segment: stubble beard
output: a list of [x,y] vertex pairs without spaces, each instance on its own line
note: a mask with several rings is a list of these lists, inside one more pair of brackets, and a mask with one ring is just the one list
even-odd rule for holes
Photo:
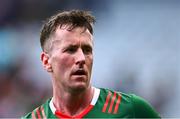
[[[84,82],[75,82],[78,83],[84,83],[82,84],[78,84],[76,85],[77,84],[70,86],[69,85],[68,91],[69,93],[74,94],[79,94],[85,92],[90,86],[90,79],[86,79],[86,81]],[[73,83],[74,83],[74,82],[73,81]]]

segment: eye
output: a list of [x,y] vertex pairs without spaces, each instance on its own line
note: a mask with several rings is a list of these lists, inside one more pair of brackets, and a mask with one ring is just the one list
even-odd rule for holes
[[92,48],[89,46],[85,46],[81,49],[83,49],[84,54],[92,54]]
[[65,52],[67,52],[71,54],[76,52],[77,51],[77,47],[73,46],[69,46],[71,47],[66,48]]

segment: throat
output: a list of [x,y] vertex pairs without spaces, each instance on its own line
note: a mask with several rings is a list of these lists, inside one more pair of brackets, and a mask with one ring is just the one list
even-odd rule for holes
[[[71,117],[76,117],[76,116],[81,114],[82,112],[88,108],[88,109],[91,107],[89,107],[93,98],[94,90],[95,89],[91,88],[90,89],[81,94],[74,95],[70,94],[72,95],[66,95],[59,97],[53,96],[52,101],[51,99],[52,104],[50,105],[53,105],[55,109],[55,111],[57,115],[61,115],[61,116],[63,115]],[[67,118],[69,117],[64,117]]]

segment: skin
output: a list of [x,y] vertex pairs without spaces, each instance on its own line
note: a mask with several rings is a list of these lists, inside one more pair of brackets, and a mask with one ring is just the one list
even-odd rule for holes
[[92,99],[94,91],[93,90],[92,86],[90,84],[91,74],[93,62],[93,37],[89,31],[87,30],[84,31],[84,28],[80,27],[74,28],[72,31],[68,30],[68,26],[67,25],[62,28],[58,27],[55,32],[52,36],[50,50],[48,53],[42,52],[41,56],[41,60],[45,69],[50,73],[52,77],[53,91],[53,102],[56,109],[67,115],[71,116],[75,116],[82,112],[90,103]]

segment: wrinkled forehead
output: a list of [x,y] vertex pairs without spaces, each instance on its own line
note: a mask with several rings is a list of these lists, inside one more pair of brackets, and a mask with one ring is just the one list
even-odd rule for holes
[[76,27],[69,25],[61,25],[63,26],[59,26],[56,28],[55,35],[59,36],[63,35],[65,37],[70,37],[75,35],[76,36],[80,35],[78,36],[84,36],[88,37],[92,39],[92,35],[88,29],[84,27]]
[[92,35],[89,31],[90,30],[83,28],[85,27],[78,27],[71,29],[70,30],[69,26],[65,25],[64,26],[58,27],[55,32],[54,34],[54,38],[52,39],[57,40],[62,40],[67,39],[65,40],[70,40],[77,39],[75,40],[82,39],[88,40],[92,41],[93,40],[93,36]]
[[63,26],[58,28],[57,28],[52,38],[51,47],[52,49],[52,46],[57,45],[66,45],[64,44],[69,45],[67,44],[76,45],[77,43],[82,44],[88,44],[92,46],[93,46],[93,37],[91,33],[90,33],[88,29],[84,29],[84,27],[77,27],[69,30],[69,27],[67,26]]

